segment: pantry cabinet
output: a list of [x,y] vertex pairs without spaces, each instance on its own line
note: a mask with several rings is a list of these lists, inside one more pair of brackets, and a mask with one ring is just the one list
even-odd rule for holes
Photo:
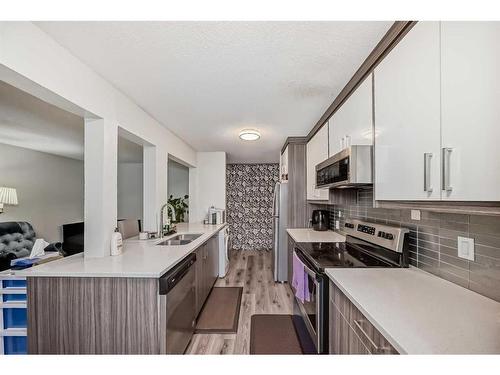
[[441,101],[442,121],[441,125],[443,158],[443,200],[474,201],[500,201],[500,148],[498,144],[500,137],[500,76],[499,72],[500,62],[500,22],[441,22]]
[[358,87],[338,110],[334,114],[329,121],[329,156],[332,156],[350,145],[372,145],[373,122],[372,101],[373,97],[372,88],[372,75],[369,75]]
[[375,200],[440,200],[440,69],[439,22],[419,22],[375,69],[374,74],[375,130]]
[[326,124],[308,141],[306,149],[307,169],[306,173],[307,181],[307,200],[328,200],[329,196],[329,189],[316,189],[316,173],[315,166],[328,158],[328,124]]

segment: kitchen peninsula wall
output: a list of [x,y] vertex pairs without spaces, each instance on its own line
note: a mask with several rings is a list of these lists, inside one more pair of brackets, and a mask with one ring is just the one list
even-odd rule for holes
[[[339,220],[342,228],[346,218],[358,218],[376,223],[384,223],[406,227],[410,229],[410,264],[416,267],[500,302],[500,217],[492,216],[443,213],[432,212],[421,210],[421,221],[411,220],[409,209],[389,209],[373,207],[373,190],[331,190],[329,204],[318,205],[309,203],[308,211],[319,208],[330,210],[330,227],[335,229],[335,221]],[[468,261],[457,256],[457,236],[472,237],[475,242],[475,261]]]

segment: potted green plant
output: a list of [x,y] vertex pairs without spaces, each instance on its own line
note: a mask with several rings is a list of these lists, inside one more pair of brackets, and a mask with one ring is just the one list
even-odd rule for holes
[[[184,197],[174,198],[173,199],[173,195],[170,195],[168,201],[174,208],[175,210],[176,223],[184,222],[185,216],[187,212],[188,214],[188,200],[189,196],[185,195]],[[170,207],[169,210],[169,215],[170,213]]]

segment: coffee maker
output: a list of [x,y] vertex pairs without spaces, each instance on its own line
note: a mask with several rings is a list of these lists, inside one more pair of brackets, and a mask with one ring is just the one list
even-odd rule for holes
[[313,230],[318,231],[325,231],[329,229],[329,211],[325,210],[313,210],[312,215],[312,224]]

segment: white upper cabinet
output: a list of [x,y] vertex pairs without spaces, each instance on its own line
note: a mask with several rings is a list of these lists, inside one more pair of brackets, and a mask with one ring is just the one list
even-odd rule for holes
[[309,141],[307,144],[306,154],[307,162],[307,200],[328,200],[329,196],[329,189],[316,189],[316,173],[315,166],[328,158],[328,124],[325,124]]
[[500,201],[500,23],[496,22],[442,22],[441,26],[442,122],[442,146],[444,150],[443,169],[443,200],[476,201]]
[[352,145],[372,145],[372,125],[373,121],[372,102],[372,75],[369,75],[329,120],[329,157]]
[[375,200],[500,201],[500,148],[497,143],[500,138],[500,43],[500,24],[496,22],[419,22],[376,68],[374,74],[375,124]]
[[441,194],[440,181],[440,51],[439,22],[418,22],[403,39],[376,68],[374,72],[375,151],[375,200],[440,200]]

